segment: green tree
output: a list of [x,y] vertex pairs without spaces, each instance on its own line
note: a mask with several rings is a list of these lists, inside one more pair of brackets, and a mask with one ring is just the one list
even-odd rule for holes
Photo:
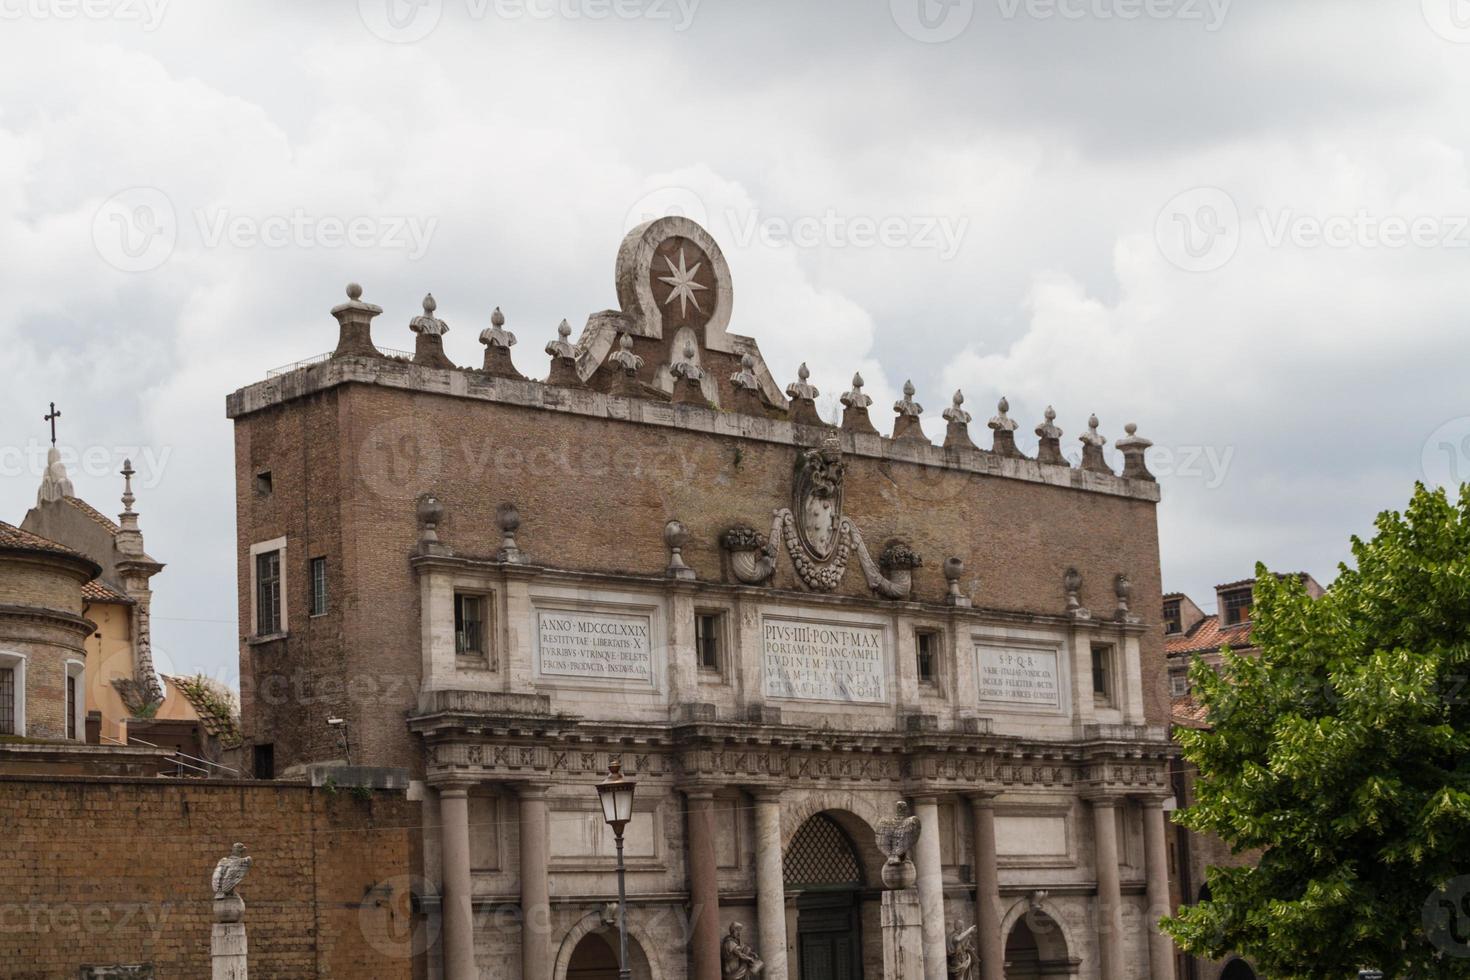
[[1226,653],[1220,673],[1197,661],[1190,674],[1194,689],[1207,710],[1210,729],[1180,733],[1185,757],[1198,768],[1197,801],[1176,818],[1192,831],[1217,834],[1237,853],[1260,850],[1257,866],[1209,870],[1210,899],[1183,909],[1163,926],[1186,951],[1214,959],[1237,951],[1273,978],[1345,978],[1361,967],[1381,968],[1388,977],[1470,977],[1470,485],[1462,487],[1458,503],[1419,484],[1406,511],[1380,514],[1372,540],[1352,539],[1353,561],[1319,600],[1312,600],[1296,577],[1277,578],[1258,565],[1251,631],[1258,658]]

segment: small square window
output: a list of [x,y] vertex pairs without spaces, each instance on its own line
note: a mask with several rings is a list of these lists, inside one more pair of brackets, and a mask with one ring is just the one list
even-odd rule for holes
[[476,594],[456,593],[455,600],[455,621],[456,653],[463,656],[484,657],[486,653],[486,619],[487,605],[485,596]]
[[323,557],[311,558],[310,565],[311,597],[311,616],[321,616],[326,614],[328,610],[327,577],[327,559]]
[[1224,625],[1228,626],[1239,625],[1249,621],[1253,601],[1251,589],[1242,589],[1222,594],[1221,600],[1222,617]]
[[695,642],[699,670],[718,671],[722,669],[721,643],[722,637],[723,615],[719,613],[697,613],[696,618],[696,627]]
[[1091,650],[1093,691],[1097,702],[1101,704],[1111,703],[1113,698],[1113,648],[1109,645],[1094,645]]
[[1166,602],[1163,609],[1164,631],[1167,636],[1182,633],[1181,602],[1177,599]]
[[1181,671],[1177,671],[1170,674],[1170,688],[1171,696],[1176,698],[1183,697],[1189,694],[1190,688],[1187,672]]
[[271,471],[264,470],[257,473],[255,477],[255,486],[256,492],[262,495],[270,495],[273,491],[273,480]]
[[933,685],[938,683],[939,660],[939,644],[940,634],[933,631],[917,631],[916,636],[916,658],[917,676],[920,683]]

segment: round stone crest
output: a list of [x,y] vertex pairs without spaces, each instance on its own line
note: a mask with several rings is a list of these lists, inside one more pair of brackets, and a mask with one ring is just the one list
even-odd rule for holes
[[698,328],[707,323],[717,306],[720,288],[714,274],[714,266],[706,252],[695,242],[681,235],[673,235],[656,244],[649,272],[649,285],[665,325],[680,328],[686,326]]

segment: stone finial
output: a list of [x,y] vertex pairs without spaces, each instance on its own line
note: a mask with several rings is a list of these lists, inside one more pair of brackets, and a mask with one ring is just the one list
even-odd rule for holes
[[680,404],[708,405],[708,400],[705,396],[702,385],[705,373],[696,360],[698,350],[692,339],[686,339],[682,352],[682,359],[674,361],[669,367],[669,372],[673,379],[672,402]]
[[516,335],[504,328],[506,319],[500,308],[496,306],[491,317],[491,327],[481,331],[479,341],[486,346],[482,370],[489,375],[523,380],[523,376],[515,369],[509,349],[517,343]]
[[331,313],[339,321],[339,342],[332,357],[357,356],[378,358],[382,356],[373,343],[371,335],[371,320],[382,313],[382,308],[362,301],[362,286],[354,282],[347,285],[346,290],[348,301],[333,308]]
[[633,342],[631,336],[625,332],[620,335],[618,343],[618,349],[609,355],[609,360],[628,374],[635,374],[644,364],[644,358],[633,352]]
[[815,400],[819,394],[819,390],[809,382],[810,372],[805,361],[798,368],[798,380],[786,387],[786,394],[790,401],[788,416],[793,423],[817,426],[824,425],[815,407]]
[[419,498],[416,509],[416,517],[420,527],[420,543],[427,545],[437,544],[439,540],[437,530],[444,517],[444,507],[435,495],[427,493]]
[[525,562],[525,556],[518,546],[515,535],[521,524],[520,514],[515,504],[508,502],[499,505],[496,514],[497,525],[501,534],[501,545],[497,555],[497,561],[513,564],[521,564]]
[[894,410],[898,415],[916,418],[920,416],[923,410],[921,405],[914,401],[916,390],[911,380],[906,380],[903,389],[903,398],[895,403]]
[[482,331],[479,338],[480,342],[488,346],[509,348],[517,343],[515,335],[503,328],[507,320],[498,305],[492,313],[491,322],[492,326]]
[[59,450],[56,446],[52,445],[48,450],[46,468],[41,485],[37,492],[37,506],[44,503],[58,501],[65,497],[75,496],[73,484],[70,480]]
[[697,349],[692,340],[686,340],[683,352],[683,359],[675,362],[670,367],[670,373],[677,379],[699,382],[704,376],[704,372],[699,366],[696,360]]
[[872,424],[868,410],[873,400],[863,392],[864,380],[859,372],[854,372],[851,390],[841,395],[839,400],[843,407],[842,413],[841,428],[845,431],[870,435],[878,435],[877,430]]
[[423,313],[410,321],[410,328],[415,334],[415,352],[412,363],[422,366],[444,369],[454,368],[453,364],[446,356],[443,349],[442,336],[449,331],[448,323],[434,316],[437,304],[432,294],[426,294],[422,303]]
[[1068,465],[1060,450],[1060,440],[1064,432],[1054,424],[1057,414],[1054,408],[1049,405],[1044,412],[1044,421],[1034,429],[1040,440],[1037,458],[1039,462],[1051,465]]
[[914,399],[915,388],[911,380],[906,380],[903,389],[903,398],[893,404],[896,415],[892,438],[929,443],[923,432],[920,419],[923,409]]
[[755,361],[753,356],[747,352],[741,356],[740,370],[731,375],[730,382],[737,391],[745,391],[753,393],[759,393],[759,380],[754,371]]
[[424,298],[422,302],[422,314],[413,318],[410,322],[410,329],[416,333],[441,336],[449,331],[448,323],[434,315],[438,304],[430,292]]
[[563,319],[557,327],[557,340],[549,341],[544,350],[552,359],[550,371],[546,384],[555,386],[570,387],[584,387],[583,382],[578,371],[576,362],[581,349],[569,340],[572,328],[567,320]]
[[798,381],[791,383],[786,390],[787,396],[794,400],[814,401],[819,396],[819,390],[809,383],[810,372],[806,363],[802,362],[798,370]]
[[1017,422],[1008,415],[1010,405],[1003,395],[997,405],[997,414],[991,418],[987,424],[993,433],[992,451],[999,455],[1013,457],[1023,456],[1015,444],[1014,433],[1019,427]]
[[843,406],[849,408],[858,408],[867,409],[872,403],[872,398],[863,393],[864,380],[859,372],[855,372],[852,379],[852,389],[840,396],[840,401]]
[[971,414],[963,409],[964,397],[962,391],[956,390],[952,398],[952,405],[942,413],[946,423],[945,448],[958,448],[977,449],[968,433],[968,426],[972,419]]
[[1090,618],[1090,611],[1080,604],[1080,592],[1083,582],[1082,574],[1074,567],[1069,567],[1064,574],[1063,581],[1064,592],[1066,599],[1066,612],[1074,618],[1083,619]]
[[671,520],[666,523],[664,531],[664,541],[670,552],[670,560],[665,572],[668,576],[680,580],[693,580],[697,577],[695,571],[684,562],[682,552],[690,537],[687,527],[679,520]]
[[948,593],[946,599],[948,605],[960,608],[969,608],[972,604],[971,599],[962,593],[960,583],[965,568],[963,560],[957,557],[948,557],[943,564],[943,570],[948,586]]
[[1126,620],[1129,616],[1130,609],[1129,605],[1132,592],[1132,584],[1126,573],[1120,573],[1115,577],[1114,584],[1115,595],[1117,599],[1116,616],[1119,620]]
[[1122,476],[1129,479],[1137,479],[1156,482],[1155,478],[1148,469],[1145,456],[1146,452],[1153,444],[1150,440],[1137,436],[1137,424],[1131,422],[1125,425],[1125,437],[1118,440],[1116,446],[1124,456],[1124,466]]
[[558,336],[556,340],[548,342],[545,349],[546,353],[553,358],[575,359],[578,354],[578,347],[569,340],[572,330],[568,321],[564,318],[557,327]]
[[132,507],[136,499],[131,489],[131,479],[136,474],[129,459],[125,459],[123,468],[120,472],[124,479],[124,492],[121,498],[125,510],[119,515],[119,530],[115,538],[118,551],[132,557],[140,557],[145,554],[143,536],[138,523],[138,515]]
[[1088,431],[1078,438],[1083,444],[1082,469],[1094,472],[1113,474],[1103,455],[1103,448],[1108,440],[1098,431],[1099,421],[1096,415],[1092,414],[1089,419],[1088,426]]

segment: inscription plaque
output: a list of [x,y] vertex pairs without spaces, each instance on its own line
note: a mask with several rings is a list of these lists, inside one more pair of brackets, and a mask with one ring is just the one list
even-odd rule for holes
[[651,638],[651,624],[649,616],[570,610],[538,609],[537,634],[538,672],[543,675],[595,680],[631,681],[652,685],[654,680]]
[[1020,707],[1061,708],[1056,651],[1019,647],[1011,647],[976,644],[975,653],[978,667],[979,697],[982,702]]
[[882,629],[868,626],[768,618],[763,621],[764,691],[766,697],[801,700],[839,701],[854,703],[885,703],[888,699]]

